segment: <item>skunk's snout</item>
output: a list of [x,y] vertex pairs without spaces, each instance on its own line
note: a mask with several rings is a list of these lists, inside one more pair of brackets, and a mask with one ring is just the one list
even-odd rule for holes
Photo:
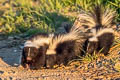
[[33,61],[32,60],[32,58],[30,57],[28,57],[26,58],[27,62]]

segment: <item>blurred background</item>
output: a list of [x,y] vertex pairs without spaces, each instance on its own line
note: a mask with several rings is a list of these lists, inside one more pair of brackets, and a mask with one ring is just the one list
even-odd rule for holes
[[119,23],[120,21],[120,0],[0,0],[0,34],[12,35],[21,34],[26,34],[27,36],[32,35],[39,32],[55,32],[59,27],[63,26],[68,23],[68,24],[72,25],[74,22],[81,9],[85,10],[89,10],[87,9],[91,7],[90,6],[97,3],[102,4],[105,6],[113,8],[117,13],[116,23]]

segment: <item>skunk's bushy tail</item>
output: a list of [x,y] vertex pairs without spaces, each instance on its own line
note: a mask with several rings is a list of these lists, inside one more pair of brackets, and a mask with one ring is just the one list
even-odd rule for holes
[[105,7],[104,7],[101,5],[94,5],[96,6],[92,7],[93,8],[88,11],[90,12],[85,11],[81,11],[78,17],[73,26],[73,27],[77,27],[81,28],[83,32],[85,32],[92,28],[97,28],[98,29],[102,27],[103,28],[112,28],[113,24],[114,26],[114,21],[116,16],[116,12],[112,9]]

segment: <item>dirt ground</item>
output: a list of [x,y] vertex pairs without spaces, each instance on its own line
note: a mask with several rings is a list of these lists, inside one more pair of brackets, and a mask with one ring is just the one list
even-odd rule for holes
[[106,58],[107,57],[101,57],[98,59],[92,62],[88,63],[81,63],[78,61],[77,63],[77,61],[69,66],[65,67],[60,67],[56,69],[48,69],[32,70],[28,70],[23,68],[19,66],[20,62],[21,53],[24,41],[25,40],[15,37],[9,37],[5,39],[1,38],[0,39],[0,80],[120,80],[120,71],[119,73],[120,65],[120,58],[119,49],[115,49],[117,50],[111,54]]

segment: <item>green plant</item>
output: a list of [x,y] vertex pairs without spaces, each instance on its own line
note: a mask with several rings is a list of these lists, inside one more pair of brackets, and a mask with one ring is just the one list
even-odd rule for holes
[[[120,4],[119,6],[120,0],[111,0],[113,1],[107,0],[11,0],[7,2],[5,1],[0,1],[0,20],[0,32],[8,34],[24,33],[28,31],[29,29],[33,29],[34,28],[49,32],[54,31],[59,27],[60,27],[63,22],[70,22],[72,25],[73,21],[74,23],[75,15],[72,14],[74,11],[74,13],[78,13],[80,9],[88,10],[92,5],[97,3],[106,6],[110,7],[115,10],[118,14],[116,20],[116,21],[120,21]],[[71,14],[70,16],[67,16],[67,14]]]
[[87,55],[81,59],[83,63],[84,62],[91,62],[97,59],[98,57],[98,55],[94,52],[92,55],[87,53]]
[[120,21],[120,0],[111,0],[113,1],[108,1],[109,5],[111,5],[111,7],[115,9],[118,14],[117,17],[117,21]]
[[120,38],[119,38],[115,39],[115,40],[110,50],[111,53],[113,51],[116,50],[116,48],[120,48]]

